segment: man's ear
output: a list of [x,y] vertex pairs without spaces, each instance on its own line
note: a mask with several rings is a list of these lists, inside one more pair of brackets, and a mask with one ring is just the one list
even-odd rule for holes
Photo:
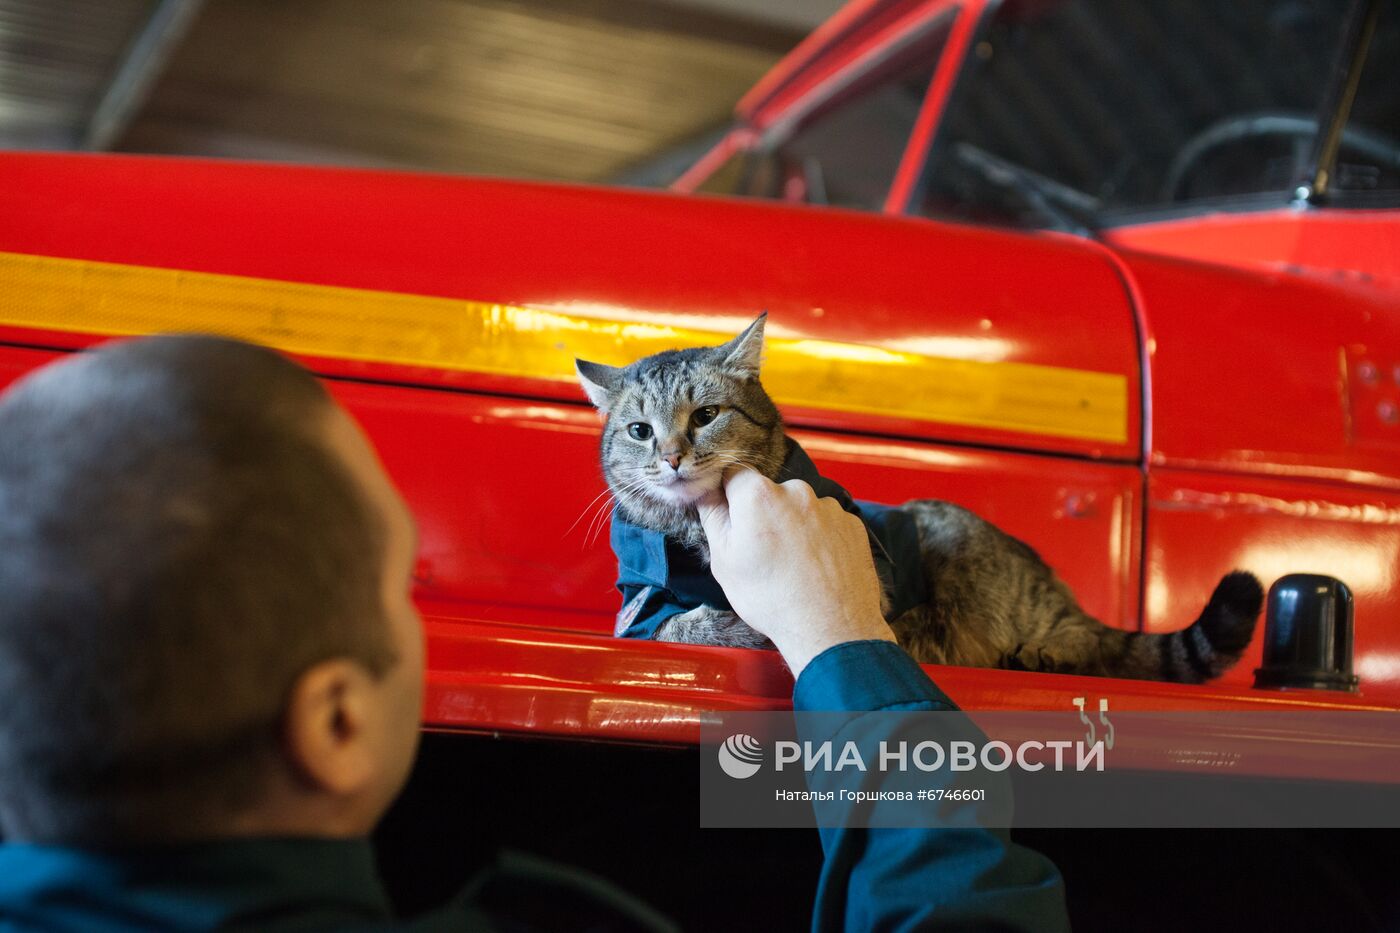
[[768,312],[764,311],[753,323],[734,339],[718,348],[718,352],[722,355],[723,365],[732,372],[747,378],[757,378],[759,374],[763,345],[764,326]]
[[609,409],[609,396],[621,385],[622,369],[579,359],[574,363],[579,380],[590,400],[601,413],[606,414]]
[[342,797],[353,796],[374,783],[379,752],[373,741],[373,676],[359,664],[349,659],[337,658],[321,662],[304,671],[294,683],[284,714],[284,744],[290,762],[301,779],[318,790]]

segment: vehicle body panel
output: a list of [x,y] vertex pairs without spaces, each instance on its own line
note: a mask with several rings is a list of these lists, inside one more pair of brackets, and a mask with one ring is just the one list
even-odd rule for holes
[[927,496],[962,503],[1035,547],[1106,624],[1160,633],[1189,624],[1225,571],[1334,573],[1356,592],[1358,694],[1250,689],[1260,645],[1219,684],[1201,687],[953,668],[931,672],[967,708],[1068,709],[1074,697],[1110,697],[1115,709],[1394,708],[1400,701],[1400,439],[1388,403],[1400,404],[1394,214],[1228,215],[1118,229],[1094,242],[1056,233],[1008,232],[905,217],[911,190],[987,2],[873,0],[852,5],[806,43],[739,105],[743,122],[691,175],[821,104],[850,72],[935,18],[959,10],[881,214],[725,199],[406,174],[120,157],[0,154],[0,385],[57,356],[120,335],[172,329],[216,331],[276,345],[312,367],[365,427],[422,526],[414,595],[427,620],[429,681],[424,714],[428,727],[666,743],[693,742],[702,710],[784,708],[792,683],[775,653],[613,640],[615,561],[601,531],[608,507],[595,454],[600,423],[571,376],[574,355],[619,364],[667,346],[719,343],[768,310],[767,382],[817,465],[860,498],[891,502]]
[[1393,297],[1400,289],[1400,226],[1395,211],[1280,208],[1275,210],[1245,213],[1219,213],[1124,226],[1102,232],[1106,243],[1129,250],[1170,255],[1202,262],[1251,268],[1271,272],[1284,271],[1325,281],[1373,285]]
[[1150,333],[1153,420],[1150,462],[1155,467],[1189,467],[1318,479],[1395,489],[1400,488],[1400,423],[1381,419],[1382,406],[1400,404],[1400,384],[1393,369],[1400,361],[1400,323],[1395,298],[1361,284],[1325,282],[1280,271],[1248,273],[1144,254],[1122,254],[1139,291]]
[[[1393,530],[1400,452],[1400,211],[1335,207],[1310,201],[1286,205],[1292,191],[1277,197],[1143,213],[1097,231],[1092,243],[1120,273],[1138,323],[1145,404],[1143,513],[1142,626],[1153,632],[1177,630],[1196,612],[1198,595],[1231,566],[1253,571],[1267,583],[1285,572],[1324,571],[1349,582],[1357,594],[1357,667],[1370,684],[1394,685],[1393,642],[1400,637],[1400,593],[1394,569],[1400,562]],[[736,124],[725,154],[782,143],[764,129],[793,123],[782,112],[817,86],[803,77],[870,68],[874,34],[891,49],[890,5],[853,3],[840,14],[841,28],[803,45],[736,108]],[[935,143],[955,83],[976,80],[976,57],[1017,53],[980,44],[991,15],[1008,4],[975,1],[957,5],[958,15],[881,211],[894,216],[916,211],[915,189]],[[1260,652],[1257,638],[1252,653],[1226,677],[1230,683],[1249,683]],[[918,9],[902,6],[903,23],[921,22],[949,5],[930,1]],[[1319,127],[1344,112],[1342,96],[1325,97]],[[715,165],[683,175],[676,188],[694,191]],[[1017,3],[1029,26],[1052,3]]]
[[[794,392],[773,386],[793,422],[1130,460],[1141,454],[1136,339],[1126,294],[1111,266],[1074,243],[846,213],[820,214],[762,203],[728,204],[659,194],[379,173],[130,158],[5,156],[0,161],[13,184],[0,195],[0,251],[471,301],[471,305],[431,309],[441,325],[424,333],[400,333],[368,312],[382,296],[259,292],[246,301],[316,301],[324,314],[343,313],[339,343],[313,343],[279,331],[279,322],[228,310],[236,283],[183,279],[151,285],[141,279],[124,292],[132,305],[148,287],[171,288],[205,326],[257,327],[268,342],[334,360],[333,373],[393,378],[408,364],[412,379],[575,400],[583,397],[572,376],[572,350],[617,364],[680,342],[722,342],[767,309],[770,350],[781,344],[793,367],[783,373]],[[1092,383],[1091,397],[1053,400],[1069,418],[1102,402],[1110,425],[1071,436],[1049,436],[1041,423],[1006,431],[999,413],[1012,408],[1042,415],[1051,397],[1024,397],[1024,366],[1063,370],[1071,394],[1082,375]],[[909,386],[942,392],[954,422],[929,423],[897,412],[913,410],[898,390],[873,398],[880,386]],[[477,363],[497,342],[534,334],[504,374]],[[11,286],[47,295],[52,284],[17,268]],[[359,349],[356,328],[393,343],[392,354]],[[79,320],[51,339],[77,346],[90,326]],[[57,274],[92,282],[121,270],[78,270]],[[856,414],[840,411],[858,389],[868,401]],[[571,328],[559,346],[541,335],[554,326]],[[1096,336],[1094,342],[1062,340],[1066,331]],[[575,238],[579,229],[589,230],[587,250]],[[942,388],[927,373],[949,376]]]
[[[1355,670],[1372,690],[1391,694],[1400,667],[1400,526],[1400,492],[1322,482],[1167,468],[1152,470],[1147,521],[1145,630],[1159,632],[1180,629],[1181,592],[1190,593],[1218,579],[1220,566],[1243,566],[1268,581],[1289,573],[1321,573],[1346,581],[1355,598]],[[1243,660],[1221,680],[1226,684],[1248,685],[1261,659],[1262,641],[1257,638]]]

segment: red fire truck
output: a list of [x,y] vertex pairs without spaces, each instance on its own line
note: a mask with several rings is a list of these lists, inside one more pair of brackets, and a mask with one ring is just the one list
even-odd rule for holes
[[[1066,709],[1075,697],[1110,698],[1116,710],[1297,708],[1394,710],[1400,703],[1400,193],[1400,11],[1391,3],[1153,3],[1115,0],[857,0],[794,51],[739,104],[733,129],[666,193],[411,174],[142,157],[7,153],[0,163],[0,385],[63,354],[121,335],[201,330],[261,341],[305,361],[364,425],[420,522],[422,540],[415,585],[429,638],[427,729],[543,739],[594,775],[590,788],[640,781],[655,761],[689,761],[702,711],[784,708],[792,682],[776,653],[613,639],[615,560],[599,530],[598,420],[572,377],[574,357],[620,364],[663,348],[721,342],[768,310],[766,382],[817,465],[858,497],[890,502],[933,496],[963,504],[1035,547],[1102,621],[1155,633],[1189,624],[1222,574],[1240,567],[1269,582],[1295,571],[1334,576],[1354,594],[1356,691],[1258,690],[1261,638],[1221,682],[1190,686],[978,669],[931,668],[935,680],[966,709]],[[651,786],[647,813],[692,812],[694,788],[678,769],[675,797]],[[432,810],[437,821],[453,782],[439,773]],[[529,741],[498,761],[549,755]]]

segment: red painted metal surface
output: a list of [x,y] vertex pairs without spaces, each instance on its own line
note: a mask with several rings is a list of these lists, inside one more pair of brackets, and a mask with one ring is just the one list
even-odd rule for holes
[[[1120,374],[1128,381],[1126,440],[1116,443],[831,411],[789,411],[794,423],[1127,460],[1140,456],[1138,351],[1123,283],[1100,255],[1069,239],[960,228],[917,220],[664,194],[404,174],[149,158],[0,154],[0,170],[9,181],[0,193],[0,250],[560,309],[641,320],[677,321],[736,334],[762,309],[770,311],[768,336],[809,337],[969,359],[1025,363]],[[315,362],[322,372],[582,401],[582,392],[571,384],[341,360]],[[56,346],[81,346],[82,335],[12,333],[0,326],[0,339],[37,340]]]
[[[1321,282],[1283,272],[1249,273],[1141,254],[1123,255],[1140,294],[1152,336],[1152,465],[1322,480],[1395,490],[1400,487],[1400,425],[1380,421],[1381,403],[1400,400],[1400,385],[1394,381],[1393,364],[1400,361],[1400,322],[1395,298],[1368,286]],[[1361,362],[1376,366],[1375,384],[1362,384]]]
[[1400,293],[1400,212],[1393,211],[1284,208],[1254,213],[1221,213],[1110,229],[1103,232],[1104,239],[1115,246],[1267,271],[1287,271],[1325,281],[1373,285],[1395,295]]
[[[1129,385],[1127,440],[1107,443],[823,410],[789,410],[797,435],[823,469],[860,497],[893,502],[929,495],[962,503],[1035,546],[1075,589],[1085,607],[1113,625],[1165,632],[1190,622],[1223,572],[1241,566],[1269,581],[1287,571],[1329,572],[1355,591],[1358,695],[1250,689],[1259,646],[1219,684],[1197,687],[955,668],[930,673],[966,709],[1070,709],[1073,697],[1109,698],[1114,710],[1397,708],[1400,686],[1400,430],[1386,405],[1400,406],[1400,239],[1396,213],[1314,211],[1204,217],[1109,231],[1104,243],[961,228],[929,221],[716,199],[428,176],[155,159],[0,154],[0,250],[571,310],[735,331],[766,307],[775,334],[1121,374]],[[598,422],[575,388],[554,382],[342,360],[307,359],[369,432],[423,527],[415,595],[427,619],[429,682],[424,714],[428,727],[666,743],[694,742],[703,710],[785,708],[792,682],[775,653],[620,641],[607,636],[616,604],[613,557],[589,507],[603,487],[595,459]],[[853,65],[952,4],[938,0],[857,2],[808,40],[739,105],[749,133],[780,122]],[[983,2],[965,2],[885,209],[902,210]],[[0,342],[78,349],[102,336],[0,327]],[[0,345],[0,386],[57,353]],[[717,165],[733,136],[706,158]]]
[[[1250,273],[1127,252],[1123,257],[1145,316],[1152,383],[1144,629],[1172,631],[1189,618],[1226,567],[1248,569],[1267,582],[1290,572],[1327,573],[1345,581],[1356,595],[1356,669],[1374,691],[1395,695],[1400,679],[1400,429],[1386,413],[1400,410],[1400,384],[1393,369],[1400,360],[1400,325],[1394,297],[1373,284],[1330,280],[1278,270]],[[1226,683],[1247,685],[1261,657],[1259,638],[1244,660],[1224,677]]]
[[[1196,611],[1219,577],[1221,567],[1240,567],[1268,581],[1292,572],[1324,573],[1346,581],[1355,596],[1355,666],[1372,695],[1393,695],[1400,677],[1400,502],[1400,493],[1352,486],[1198,470],[1154,469],[1149,493],[1150,511],[1147,521],[1146,630],[1175,630]],[[1260,661],[1261,643],[1258,638],[1246,656],[1222,681],[1228,684],[1248,685]]]
[[[544,628],[518,628],[504,638],[499,623],[433,614],[429,608],[429,688],[425,703],[425,721],[430,727],[554,733],[601,739],[694,743],[704,711],[782,709],[791,707],[792,680],[776,652],[672,645],[611,639]],[[1075,716],[1074,698],[1085,697],[1095,709],[1099,699],[1108,699],[1112,711],[1311,710],[1393,709],[1366,696],[1316,691],[1259,691],[1221,685],[1191,686],[991,670],[929,666],[930,676],[965,710],[1060,710]]]
[[[797,434],[823,469],[859,496],[890,502],[927,495],[963,503],[1036,547],[1066,578],[1087,608],[1112,625],[1165,632],[1190,622],[1223,572],[1241,566],[1269,580],[1293,571],[1331,572],[1354,589],[1359,696],[1249,689],[1259,646],[1219,684],[1202,688],[949,668],[931,673],[966,708],[1068,709],[1073,696],[1109,697],[1115,709],[1394,708],[1400,696],[1400,336],[1395,313],[1396,215],[1319,212],[1201,218],[1109,232],[1103,244],[761,204],[462,179],[123,158],[1,156],[9,184],[0,194],[0,250],[575,310],[737,329],[760,307],[771,310],[774,333],[1122,374],[1130,385],[1128,439],[1112,444],[821,410],[789,410]],[[612,640],[613,559],[588,507],[603,487],[594,458],[598,423],[573,389],[556,383],[363,362],[309,359],[373,437],[424,528],[415,594],[429,621],[428,726],[654,742],[693,742],[701,711],[787,706],[792,683],[774,654]],[[856,6],[801,49],[742,105],[754,128],[777,122],[848,67],[947,4],[875,2]],[[887,210],[898,210],[937,123],[964,41],[938,71]],[[0,339],[77,348],[97,337],[10,329]],[[50,353],[1,349],[0,382],[50,357]]]
[[[10,167],[26,184],[6,192],[0,249],[520,303],[568,304],[568,297],[638,314],[738,320],[760,301],[807,333],[860,342],[931,338],[946,346],[993,346],[1002,359],[1120,370],[1138,386],[1136,330],[1149,334],[1157,381],[1152,468],[1356,482],[1388,487],[1398,482],[1383,434],[1376,450],[1344,442],[1336,371],[1316,369],[1337,351],[1392,338],[1367,295],[1282,275],[1264,278],[1136,255],[1119,258],[1069,238],[970,231],[931,223],[712,201],[447,179],[128,159],[10,157]],[[618,651],[629,665],[673,649],[604,640],[615,605],[612,556],[600,536],[589,542],[588,503],[603,489],[594,458],[598,423],[558,385],[341,361],[312,361],[324,374],[401,381],[400,387],[336,381],[335,392],[365,424],[424,526],[418,596],[435,611],[499,625],[502,643],[521,643],[520,630],[581,633],[593,655]],[[1043,438],[1014,440],[1047,452],[1079,452],[1080,458],[967,446],[1009,441],[992,431],[910,424],[838,413],[792,412],[817,463],[858,495],[887,502],[928,495],[962,502],[1037,547],[1077,591],[1086,607],[1113,625],[1137,627],[1142,547],[1148,544],[1147,628],[1176,628],[1192,619],[1220,573],[1239,563],[1269,574],[1294,567],[1247,560],[1258,543],[1342,526],[1313,518],[1303,530],[1254,516],[1210,538],[1210,509],[1165,508],[1174,492],[1155,485],[1145,533],[1136,417],[1130,441],[1096,464],[1100,446]],[[1400,681],[1387,657],[1392,581],[1338,573],[1358,590],[1358,656],[1373,699]],[[472,677],[435,661],[432,723],[467,728],[471,717],[441,711],[471,705]],[[572,687],[531,708],[539,731],[571,733],[583,728],[567,706],[588,690]],[[20,331],[9,338],[78,347],[88,338]],[[505,677],[501,703],[534,675],[523,659]],[[1374,522],[1350,525],[1353,545],[1374,544]],[[1314,355],[1320,321],[1343,342]],[[580,229],[601,251],[587,259],[573,249]],[[671,676],[653,665],[626,675],[640,683]],[[36,364],[32,352],[9,350],[12,372]],[[1319,493],[1301,490],[1268,494],[1286,501],[1319,501]],[[1229,493],[1262,495],[1252,479],[1235,479]],[[1385,425],[1353,423],[1354,434],[1367,442]],[[729,706],[755,702],[745,689],[714,701]],[[375,231],[393,218],[401,239],[386,241]],[[643,723],[632,737],[675,736]],[[1200,316],[1202,292],[1222,311]],[[508,391],[510,397],[442,389]],[[638,251],[638,241],[671,248]]]

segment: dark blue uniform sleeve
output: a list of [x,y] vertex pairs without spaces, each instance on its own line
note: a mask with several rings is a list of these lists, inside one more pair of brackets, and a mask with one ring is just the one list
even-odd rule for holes
[[[813,931],[871,930],[888,931],[1068,931],[1062,878],[1049,859],[1011,842],[1006,831],[972,827],[940,829],[822,828],[820,832],[825,858],[814,908]],[[835,646],[813,659],[800,675],[793,693],[796,711],[928,711],[957,709],[901,647],[886,641],[861,641]]]

